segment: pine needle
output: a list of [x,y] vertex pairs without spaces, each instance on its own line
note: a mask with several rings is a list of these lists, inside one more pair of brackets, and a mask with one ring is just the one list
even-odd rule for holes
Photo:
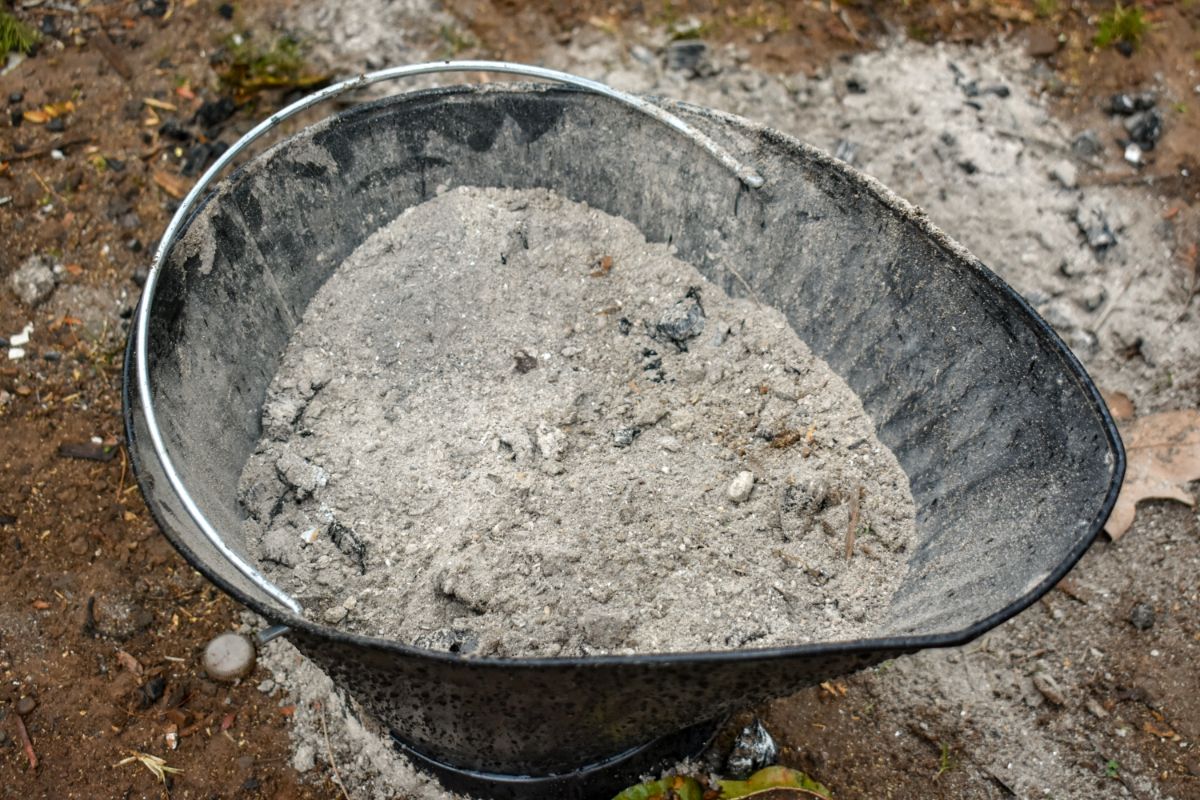
[[28,54],[41,38],[36,30],[19,20],[7,11],[0,9],[0,55],[15,52]]
[[131,755],[114,765],[114,768],[135,762],[139,762],[155,775],[165,785],[167,773],[179,773],[183,771],[168,765],[165,760],[157,756],[138,751],[130,751]]

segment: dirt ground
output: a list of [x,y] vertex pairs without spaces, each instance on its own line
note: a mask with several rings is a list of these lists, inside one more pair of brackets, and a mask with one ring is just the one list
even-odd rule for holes
[[[1059,326],[1103,387],[1127,392],[1142,412],[1200,407],[1195,351],[1200,195],[1200,11],[1200,3],[1145,3],[1152,28],[1132,56],[1090,46],[1102,2],[733,3],[452,0],[436,14],[417,1],[386,7],[406,26],[388,31],[384,48],[371,31],[392,17],[352,19],[363,4],[265,0],[257,4],[144,0],[103,4],[17,3],[16,15],[44,32],[37,54],[5,68],[0,80],[0,227],[2,284],[33,254],[57,266],[57,288],[35,309],[0,288],[0,666],[0,796],[28,798],[157,797],[342,798],[325,759],[303,775],[295,771],[287,726],[296,709],[262,669],[235,687],[206,680],[197,657],[212,634],[242,625],[238,606],[208,586],[158,535],[131,480],[120,441],[119,373],[125,329],[151,249],[184,190],[213,153],[296,92],[266,85],[383,60],[479,55],[586,65],[597,42],[661,51],[673,35],[737,47],[739,60],[767,75],[827,75],[887,36],[982,47],[998,40],[1028,50],[1047,102],[1068,131],[1098,130],[1106,147],[1078,183],[1112,188],[1116,200],[1143,213],[1129,229],[1156,236],[1164,257],[1146,255],[1126,280],[1111,262],[1099,272],[1124,302],[1092,344],[1072,317]],[[1077,797],[1200,798],[1200,579],[1200,524],[1195,511],[1177,503],[1147,503],[1124,540],[1098,542],[1064,584],[1029,611],[964,649],[905,658],[756,709],[783,746],[783,762],[806,769],[841,798]],[[1107,104],[1112,92],[1152,88],[1169,97],[1164,136],[1141,170],[1122,162]],[[310,47],[311,66],[297,70],[282,56],[233,85],[218,79],[250,44],[266,48],[293,32]],[[1004,265],[1004,251],[969,227],[950,230],[1027,294],[1056,284]],[[1133,342],[1121,334],[1169,301],[1174,320]],[[178,771],[161,781],[139,762],[120,763],[135,751],[159,756]],[[30,321],[35,326],[22,358],[11,358],[9,341]],[[936,192],[925,203],[940,223]]]

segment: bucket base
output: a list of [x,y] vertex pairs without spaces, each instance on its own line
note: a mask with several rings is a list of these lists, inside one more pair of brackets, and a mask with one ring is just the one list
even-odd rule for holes
[[409,746],[393,731],[392,738],[395,745],[417,767],[435,776],[447,790],[483,800],[610,800],[622,790],[637,783],[644,774],[656,774],[664,768],[686,758],[698,756],[711,743],[723,721],[719,718],[704,722],[633,748],[615,756],[567,773],[541,776],[488,773],[457,768],[432,759]]

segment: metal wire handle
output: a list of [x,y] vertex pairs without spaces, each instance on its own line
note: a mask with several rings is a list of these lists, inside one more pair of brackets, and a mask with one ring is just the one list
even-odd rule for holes
[[282,122],[320,103],[351,91],[377,83],[425,74],[456,72],[494,72],[536,78],[572,86],[614,99],[647,115],[689,138],[713,156],[749,188],[763,187],[764,179],[754,168],[739,161],[723,147],[684,121],[645,99],[612,88],[596,81],[545,68],[500,61],[465,60],[422,63],[370,72],[336,83],[303,98],[273,114],[250,130],[219,157],[187,194],[166,229],[156,251],[144,288],[136,322],[135,370],[138,393],[154,452],[172,489],[176,492],[188,515],[218,552],[241,574],[264,592],[298,615],[303,613],[302,606],[228,546],[200,509],[186,488],[173,463],[158,425],[149,376],[148,347],[150,313],[161,268],[185,223],[205,192],[222,171],[243,151]]

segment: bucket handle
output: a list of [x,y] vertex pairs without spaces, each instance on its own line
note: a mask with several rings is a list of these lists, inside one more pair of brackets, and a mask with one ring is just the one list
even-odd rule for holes
[[157,420],[149,374],[148,347],[150,313],[162,264],[185,224],[208,188],[234,159],[256,141],[286,120],[322,102],[373,84],[425,74],[457,72],[485,72],[509,74],[565,84],[611,98],[647,115],[691,139],[731,171],[749,189],[761,188],[765,181],[754,168],[737,160],[731,153],[702,132],[650,101],[589,79],[545,68],[508,62],[479,60],[418,63],[366,73],[338,82],[305,97],[276,112],[257,125],[226,150],[202,176],[184,198],[162,236],[144,287],[136,321],[135,368],[138,395],[154,452],[167,479],[189,516],[220,555],[243,576],[266,594],[297,615],[303,615],[303,608],[294,598],[273,583],[227,544],[203,513],[186,488],[168,452]]

